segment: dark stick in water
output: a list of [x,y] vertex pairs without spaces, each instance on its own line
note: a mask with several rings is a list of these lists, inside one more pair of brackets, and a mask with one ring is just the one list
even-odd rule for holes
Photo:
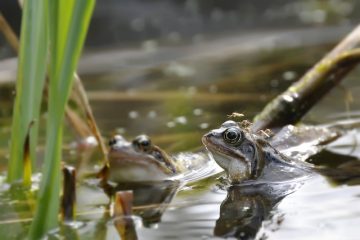
[[358,49],[354,49],[360,42],[360,24],[329,53],[319,62],[312,68],[298,81],[291,86],[283,93],[270,102],[255,118],[252,128],[253,131],[257,131],[263,129],[280,127],[288,124],[292,124],[297,122],[324,96],[342,80],[356,65],[360,60],[360,52]]
[[63,186],[63,194],[61,204],[61,215],[63,220],[66,221],[70,221],[74,220],[75,213],[76,191],[76,170],[72,167],[68,166],[64,166],[63,169],[63,177],[64,181]]

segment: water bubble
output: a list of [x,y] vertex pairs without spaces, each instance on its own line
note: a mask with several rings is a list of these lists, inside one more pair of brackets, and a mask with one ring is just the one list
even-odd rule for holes
[[169,33],[167,37],[169,40],[170,41],[172,42],[177,43],[181,41],[181,37],[180,33],[176,32],[172,32],[170,33]]
[[287,71],[283,73],[283,79],[289,81],[290,81],[294,80],[297,76],[297,74],[295,72],[291,71]]
[[143,42],[142,43],[142,49],[147,53],[152,53],[156,52],[158,48],[158,44],[157,41],[153,40],[147,40]]
[[204,41],[204,36],[201,34],[196,34],[192,37],[192,41],[194,44],[198,44]]
[[140,18],[135,18],[137,19],[132,20],[130,24],[130,27],[135,31],[139,32],[143,31],[145,26],[145,22],[144,20]]
[[184,5],[185,5],[185,9],[186,9],[193,14],[197,14],[199,9],[198,2],[199,1],[193,0],[187,0]]
[[157,114],[156,112],[152,110],[153,111],[149,111],[147,115],[147,117],[152,119],[155,118],[156,118]]
[[212,93],[217,93],[218,91],[218,89],[216,85],[210,85],[209,88],[209,92]]
[[283,98],[284,100],[290,103],[291,101],[292,103],[294,99],[290,96],[288,95],[284,95]]
[[176,122],[180,124],[184,124],[183,125],[187,124],[187,118],[184,116],[180,116],[176,118],[175,117],[175,122]]
[[170,122],[166,122],[168,123],[166,124],[168,128],[172,128],[176,126],[176,123],[172,121],[168,121]]
[[128,115],[130,117],[128,118],[135,119],[139,117],[139,113],[136,111],[130,111]]
[[209,126],[209,123],[202,123],[198,126],[202,129],[206,129],[209,128],[210,124]]
[[300,11],[299,16],[301,20],[305,23],[323,23],[326,19],[326,13],[324,10],[318,9],[314,9],[316,10],[306,10]]
[[88,146],[97,146],[98,144],[98,143],[95,137],[93,136],[88,136],[90,137],[86,137],[84,140],[84,144],[86,144]]
[[195,71],[194,69],[183,64],[177,63],[178,62],[173,62],[168,65],[169,66],[165,69],[165,73],[169,75],[173,75],[179,77],[190,77],[194,75]]
[[271,87],[275,87],[274,88],[278,87],[279,83],[278,79],[274,79],[270,81],[270,82]]
[[193,95],[196,94],[197,90],[198,89],[194,86],[190,86],[187,90],[187,92],[189,95]]
[[196,116],[199,116],[203,114],[203,110],[199,108],[197,108],[193,110],[193,114]]
[[215,9],[211,12],[211,16],[210,16],[213,21],[217,22],[222,20],[224,15],[224,13],[219,9]]
[[115,129],[115,134],[120,134],[121,135],[125,133],[126,131],[126,129],[121,127]]

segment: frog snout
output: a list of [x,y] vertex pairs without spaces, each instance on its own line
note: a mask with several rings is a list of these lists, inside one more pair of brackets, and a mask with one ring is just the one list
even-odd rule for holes
[[213,139],[218,137],[218,133],[215,131],[213,130],[209,132],[204,135],[203,135],[202,139],[202,143],[206,145],[209,142]]

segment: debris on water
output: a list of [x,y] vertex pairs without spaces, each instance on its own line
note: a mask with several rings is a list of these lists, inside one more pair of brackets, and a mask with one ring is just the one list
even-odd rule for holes
[[228,115],[228,118],[240,118],[244,117],[244,114],[235,112],[233,112],[233,113]]

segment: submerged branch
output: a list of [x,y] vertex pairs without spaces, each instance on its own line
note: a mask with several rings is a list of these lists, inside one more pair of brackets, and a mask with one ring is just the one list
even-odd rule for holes
[[360,60],[360,49],[354,49],[360,42],[360,24],[341,42],[317,64],[311,69],[297,82],[288,88],[285,92],[274,99],[265,107],[261,113],[256,116],[252,129],[255,131],[268,128],[274,128],[283,126],[287,124],[292,124],[297,122],[324,96],[342,80],[356,65]]

